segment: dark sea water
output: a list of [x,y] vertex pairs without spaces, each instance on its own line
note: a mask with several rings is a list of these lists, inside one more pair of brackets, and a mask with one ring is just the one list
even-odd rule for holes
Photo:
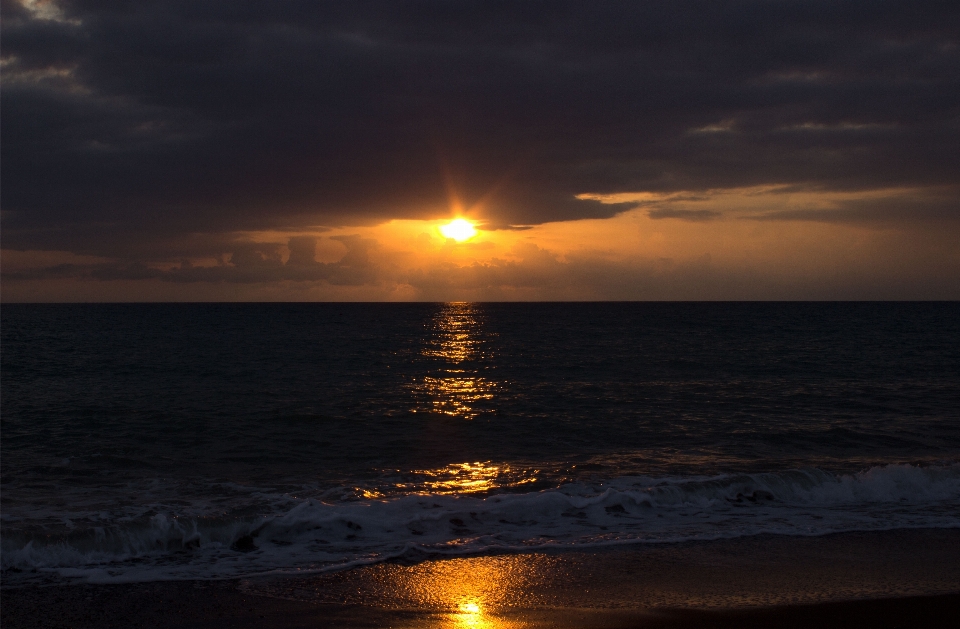
[[4,582],[75,579],[100,582],[307,573],[397,557],[731,538],[767,533],[809,536],[841,531],[960,527],[960,303],[679,303],[454,304],[4,305],[2,312],[2,562]]

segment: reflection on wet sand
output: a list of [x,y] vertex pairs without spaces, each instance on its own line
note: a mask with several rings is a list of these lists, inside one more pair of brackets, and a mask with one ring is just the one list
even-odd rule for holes
[[434,626],[463,629],[483,629],[497,627],[524,627],[524,623],[505,614],[519,600],[528,598],[530,591],[541,585],[545,575],[552,572],[553,558],[540,556],[545,560],[539,565],[519,556],[501,556],[478,559],[454,559],[423,564],[403,570],[405,578],[397,579],[395,574],[384,571],[384,579],[380,583],[387,595],[396,597],[404,607],[435,610],[438,621]]
[[477,369],[468,364],[484,357],[481,337],[481,322],[475,303],[450,303],[444,305],[433,321],[433,335],[421,353],[425,358],[442,360],[446,364],[434,373],[413,384],[414,391],[427,399],[428,403],[415,410],[433,412],[466,419],[474,419],[479,413],[477,406],[479,402],[492,400],[495,383],[479,375]]
[[503,626],[502,623],[497,623],[493,621],[485,614],[482,606],[479,602],[467,599],[465,602],[461,602],[458,607],[458,611],[452,617],[452,626],[460,628],[483,628],[488,627]]
[[[815,604],[847,600],[944,594],[956,596],[960,573],[960,530],[933,529],[845,533],[823,537],[761,536],[680,544],[625,545],[574,551],[435,559],[412,564],[384,563],[303,579],[251,581],[248,592],[296,600],[347,605],[353,610],[383,610],[386,622],[358,624],[349,626],[388,626],[424,629],[507,627],[512,629],[664,626],[702,627],[859,626],[895,626],[876,618],[861,623],[854,614],[845,622],[822,623],[823,617],[794,623],[789,616],[768,616],[765,622],[709,622],[706,616],[688,616],[689,622],[673,624],[667,615],[679,610],[727,610]],[[944,617],[943,622],[899,622],[903,626],[954,626]],[[896,566],[896,576],[876,567],[880,565]]]

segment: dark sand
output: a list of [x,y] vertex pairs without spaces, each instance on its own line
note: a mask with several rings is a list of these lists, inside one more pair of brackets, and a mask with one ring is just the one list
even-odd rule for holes
[[4,629],[23,627],[278,627],[452,627],[472,628],[513,627],[956,627],[960,616],[960,530],[920,530],[804,538],[765,536],[726,541],[653,546],[624,546],[592,551],[516,554],[380,564],[338,573],[308,577],[201,582],[5,587],[1,593],[0,621]]

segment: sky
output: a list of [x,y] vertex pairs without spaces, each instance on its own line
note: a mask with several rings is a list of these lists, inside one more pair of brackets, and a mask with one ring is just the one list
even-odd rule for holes
[[[4,301],[663,300],[960,299],[960,5],[956,2],[823,0],[570,2],[437,0],[384,2],[141,0],[2,0],[0,123],[0,297]],[[459,216],[476,224],[477,235],[462,242],[445,238],[438,227]]]

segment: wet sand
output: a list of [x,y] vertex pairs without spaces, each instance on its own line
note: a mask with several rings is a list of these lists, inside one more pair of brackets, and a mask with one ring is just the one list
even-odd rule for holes
[[953,627],[960,612],[960,530],[922,530],[800,538],[765,536],[725,541],[653,546],[624,546],[588,551],[544,552],[456,558],[416,558],[312,577],[105,585],[58,585],[3,588],[0,615],[2,627],[227,627],[346,627],[475,628],[500,627]]

